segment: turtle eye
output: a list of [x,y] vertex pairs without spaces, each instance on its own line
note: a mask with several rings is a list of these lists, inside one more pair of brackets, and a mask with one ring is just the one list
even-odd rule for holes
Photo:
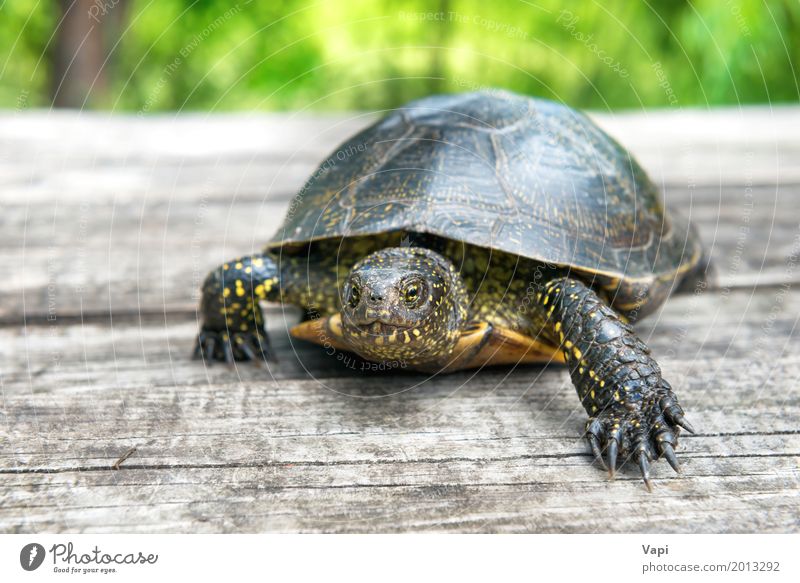
[[348,301],[349,305],[353,308],[357,307],[360,301],[361,293],[360,288],[357,284],[353,283],[350,287],[349,299]]
[[412,307],[417,304],[421,295],[421,288],[420,284],[416,282],[412,282],[405,287],[403,293],[403,298],[406,304],[410,307]]

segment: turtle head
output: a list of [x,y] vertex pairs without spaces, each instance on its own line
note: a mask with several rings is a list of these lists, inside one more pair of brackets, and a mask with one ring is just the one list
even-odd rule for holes
[[344,341],[365,359],[373,361],[399,361],[412,365],[433,361],[450,353],[458,339],[467,316],[468,299],[461,277],[451,262],[439,254],[424,248],[412,247],[385,248],[364,258],[353,267],[343,287],[342,300],[342,333]]

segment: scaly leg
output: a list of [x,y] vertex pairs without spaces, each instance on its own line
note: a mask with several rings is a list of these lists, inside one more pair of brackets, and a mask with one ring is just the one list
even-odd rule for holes
[[[660,367],[650,355],[650,350],[635,334],[629,326],[589,288],[579,281],[564,277],[547,282],[537,299],[547,315],[550,334],[563,350],[573,382],[583,405],[590,417],[586,427],[586,436],[595,456],[609,471],[612,478],[620,458],[623,462],[632,457],[638,464],[646,485],[650,490],[649,462],[663,456],[677,472],[679,467],[675,453],[680,427],[693,432],[668,382],[662,378]],[[601,447],[607,456],[604,462]]]
[[220,360],[231,363],[235,360],[253,360],[273,358],[265,328],[263,314],[258,304],[260,300],[278,301],[280,297],[280,277],[276,261],[269,255],[254,255],[236,259],[220,266],[208,275],[202,287],[202,295],[200,307],[202,322],[195,348],[195,357],[204,357],[207,361]]
[[339,260],[329,248],[324,246],[310,255],[288,256],[278,257],[268,253],[242,257],[226,263],[209,273],[203,285],[200,307],[202,322],[195,347],[195,357],[203,356],[207,361],[220,360],[230,363],[236,360],[274,359],[265,327],[264,317],[259,305],[259,301],[278,302],[298,306],[315,315],[326,315],[338,311],[340,271],[349,269],[351,262]]

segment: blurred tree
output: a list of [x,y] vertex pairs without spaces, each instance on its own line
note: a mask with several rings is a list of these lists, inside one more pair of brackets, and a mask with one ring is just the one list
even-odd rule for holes
[[57,107],[78,107],[103,105],[107,103],[108,86],[107,69],[111,53],[110,49],[122,22],[127,0],[60,0],[61,17],[60,24],[56,29],[56,48],[53,54],[51,88],[52,102]]

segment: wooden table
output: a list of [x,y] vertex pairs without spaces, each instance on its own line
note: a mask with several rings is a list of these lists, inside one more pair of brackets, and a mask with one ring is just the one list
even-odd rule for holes
[[685,110],[595,116],[601,124],[634,152],[664,190],[667,204],[692,216],[714,258],[720,280],[716,290],[672,298],[660,312],[637,326],[677,391],[698,434],[681,439],[682,477],[661,462],[655,466],[655,491],[648,495],[634,469],[624,470],[613,483],[591,461],[581,435],[585,417],[564,368],[527,367],[440,376],[363,374],[309,346],[293,345],[284,331],[298,313],[273,309],[269,315],[280,363],[266,370],[247,365],[207,367],[188,358],[197,326],[197,287],[207,271],[224,260],[259,248],[279,223],[290,198],[325,155],[341,140],[373,119],[372,115],[190,115],[146,117],[60,112],[0,113],[0,359],[0,532],[482,531],[524,532],[779,532],[800,530],[800,355],[797,329],[800,298],[800,107],[771,109]]

